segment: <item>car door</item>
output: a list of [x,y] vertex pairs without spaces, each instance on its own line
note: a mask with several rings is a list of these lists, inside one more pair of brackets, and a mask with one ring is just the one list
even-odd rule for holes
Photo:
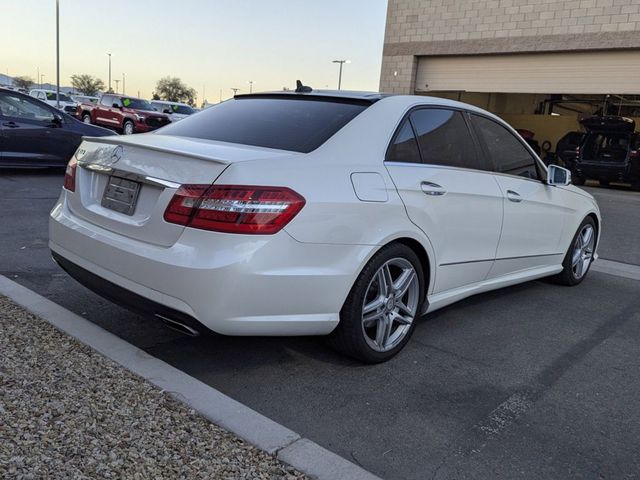
[[30,97],[10,92],[0,92],[0,105],[2,132],[3,164],[19,166],[27,165],[34,166],[64,165],[69,158],[64,158],[66,150],[61,139],[68,132],[62,132],[63,124],[62,115],[49,106]]
[[430,239],[435,253],[436,276],[432,293],[438,293],[475,283],[485,279],[492,266],[498,244],[502,220],[502,194],[483,155],[479,155],[476,143],[471,135],[463,112],[442,108],[428,107],[413,110],[403,121],[395,135],[388,150],[385,164],[404,203],[409,217]]
[[504,216],[502,231],[495,262],[489,277],[495,277],[528,269],[560,264],[565,254],[562,246],[563,230],[572,210],[563,203],[563,190],[546,184],[546,172],[539,161],[516,134],[492,118],[473,114],[471,121],[485,155],[494,163],[496,172],[495,177],[503,196]]
[[112,112],[114,97],[110,95],[103,95],[100,100],[99,104],[95,108],[95,116],[94,114],[96,124],[113,128],[118,126],[117,122],[113,117]]

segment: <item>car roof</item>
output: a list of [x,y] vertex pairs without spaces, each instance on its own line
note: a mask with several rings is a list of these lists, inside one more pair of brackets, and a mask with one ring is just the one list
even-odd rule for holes
[[312,97],[332,99],[339,99],[361,101],[373,103],[383,98],[391,95],[389,94],[377,92],[359,91],[337,90],[312,90],[310,92],[280,91],[263,92],[247,94],[237,94],[233,98],[246,98],[251,97],[255,98],[266,97],[278,98],[305,97]]

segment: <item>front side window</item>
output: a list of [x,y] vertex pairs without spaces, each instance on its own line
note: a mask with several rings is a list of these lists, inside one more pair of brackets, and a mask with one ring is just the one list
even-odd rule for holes
[[[72,100],[68,95],[61,93],[60,92],[59,99],[62,102],[72,102]],[[54,92],[46,92],[46,99],[50,101],[56,101],[56,93]]]
[[256,96],[238,97],[210,107],[198,114],[167,126],[157,131],[157,134],[181,136],[306,153],[313,151],[325,142],[370,105],[367,102],[287,95],[281,96]]
[[487,169],[478,158],[473,140],[471,136],[466,123],[460,112],[451,110],[434,108],[423,108],[411,113],[410,118],[415,130],[423,162],[427,164],[485,170]]
[[405,119],[394,138],[387,152],[386,161],[414,163],[421,163],[421,159],[416,138],[414,134],[413,129],[408,119]]
[[486,147],[487,153],[495,164],[498,172],[533,179],[539,179],[536,163],[534,158],[521,141],[506,128],[498,123],[488,118],[476,115],[472,115],[472,120],[477,130],[479,137]]
[[49,110],[37,102],[20,96],[8,94],[2,94],[0,97],[0,111],[2,116],[15,118],[25,120],[31,120],[45,122],[50,122],[54,120],[54,114]]

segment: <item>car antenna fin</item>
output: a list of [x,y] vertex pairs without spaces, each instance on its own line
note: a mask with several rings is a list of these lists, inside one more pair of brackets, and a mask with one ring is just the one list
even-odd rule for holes
[[303,85],[301,81],[297,79],[296,84],[296,88],[295,92],[298,93],[308,93],[312,92],[312,87]]

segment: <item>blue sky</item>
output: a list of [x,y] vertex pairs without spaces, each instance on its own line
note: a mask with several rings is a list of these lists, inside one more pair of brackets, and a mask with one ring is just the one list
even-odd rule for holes
[[[339,67],[330,62],[334,59],[349,59],[352,63],[344,67],[342,88],[347,89],[378,90],[387,0],[325,0],[320,2],[308,0],[113,0],[105,1],[83,0],[60,0],[61,62],[61,84],[69,84],[69,75],[76,73],[90,73],[108,82],[108,52],[112,52],[112,79],[121,79],[126,74],[127,93],[149,97],[158,79],[167,75],[178,76],[197,90],[200,102],[204,86],[207,99],[211,102],[219,101],[221,88],[223,99],[231,96],[231,86],[249,92],[248,80],[254,80],[254,91],[271,90],[294,86],[296,78],[316,88],[336,88]],[[27,75],[35,80],[37,68],[45,74],[44,81],[55,81],[55,0],[2,0],[2,27],[0,31],[0,72],[12,75]]]

